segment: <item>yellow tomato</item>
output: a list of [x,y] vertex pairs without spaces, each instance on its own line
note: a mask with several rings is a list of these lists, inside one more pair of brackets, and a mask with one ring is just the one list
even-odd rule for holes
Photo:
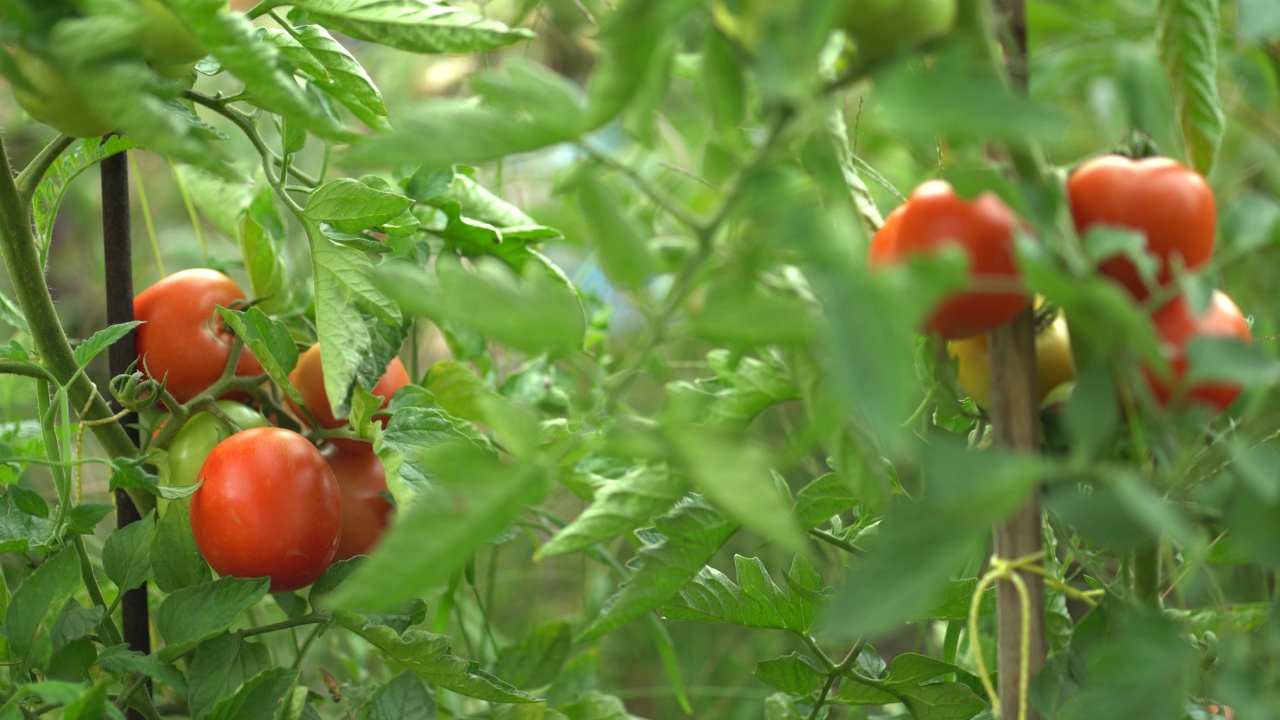
[[[1039,401],[1043,402],[1055,389],[1075,379],[1075,370],[1066,318],[1059,310],[1051,321],[1038,330],[1036,338],[1036,352]],[[988,336],[983,334],[974,337],[950,341],[948,345],[948,353],[958,360],[958,381],[961,389],[968,393],[979,406],[989,407],[991,394],[990,383]]]

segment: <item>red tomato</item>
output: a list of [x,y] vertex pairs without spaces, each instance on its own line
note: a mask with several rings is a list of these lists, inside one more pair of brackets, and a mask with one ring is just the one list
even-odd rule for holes
[[[290,380],[302,395],[306,407],[323,428],[332,429],[348,425],[348,419],[334,416],[325,388],[321,361],[320,346],[316,344],[301,354],[296,366],[289,376]],[[409,377],[399,358],[394,358],[373,389],[372,394],[383,398],[380,408],[387,407],[391,396],[400,388],[409,383]],[[372,453],[372,444],[364,441],[337,438],[330,441],[348,453]],[[289,400],[290,407],[305,421],[305,417],[293,401]],[[382,426],[386,426],[386,419],[380,419]]]
[[[1155,396],[1161,404],[1169,404],[1188,372],[1188,359],[1185,354],[1187,345],[1196,338],[1211,337],[1237,338],[1247,343],[1251,342],[1251,333],[1247,321],[1237,306],[1226,294],[1215,290],[1210,305],[1202,315],[1195,316],[1186,297],[1181,295],[1156,312],[1153,318],[1172,371],[1172,383],[1159,378],[1151,370],[1144,373]],[[1185,389],[1187,400],[1209,406],[1220,412],[1225,411],[1241,393],[1241,385],[1217,382],[1204,382]]]
[[199,550],[213,569],[223,576],[271,578],[270,592],[292,591],[313,583],[333,561],[341,535],[343,511],[339,484],[323,455],[302,435],[279,428],[251,428],[231,436],[214,447],[199,472],[203,484],[192,496],[190,510],[191,527]]
[[[153,378],[166,380],[166,388],[179,402],[186,402],[212,385],[222,374],[227,364],[234,336],[225,326],[214,308],[219,305],[225,307],[246,297],[235,281],[216,271],[207,269],[191,269],[172,274],[138,294],[134,300],[134,317],[146,322],[137,329],[137,353],[146,366],[141,368]],[[262,374],[261,366],[247,348],[242,351],[236,366],[236,374],[246,376]]]
[[342,499],[342,533],[335,561],[367,554],[374,547],[385,531],[393,508],[380,493],[387,490],[384,469],[377,455],[372,453],[347,453],[334,446],[330,446],[321,451],[337,479]]
[[[968,255],[971,282],[976,285],[986,282],[1008,286],[1021,278],[1014,259],[1014,235],[1018,220],[1013,212],[993,193],[985,193],[970,202],[960,198],[946,181],[932,180],[917,187],[906,204],[894,213],[902,213],[895,224],[892,214],[872,244],[870,260],[876,265],[904,262],[912,256],[936,254],[948,246],[956,246]],[[945,298],[928,321],[928,328],[947,339],[958,339],[983,333],[1007,323],[1027,304],[1025,292],[969,289],[956,292]]]
[[[1069,178],[1068,191],[1071,210],[1077,229],[1082,233],[1096,224],[1141,231],[1146,237],[1146,250],[1159,260],[1158,283],[1163,286],[1172,280],[1175,263],[1191,271],[1208,263],[1214,246],[1216,227],[1216,208],[1212,191],[1201,175],[1171,159],[1158,157],[1134,160],[1120,156],[1110,155],[1091,160],[1078,168]],[[1133,263],[1126,256],[1116,256],[1102,262],[1098,271],[1120,283],[1138,300],[1148,298],[1149,291]]]
[[868,262],[871,267],[881,267],[891,263],[899,224],[908,204],[904,203],[895,208],[885,219],[881,227],[876,233],[870,244],[868,252]]

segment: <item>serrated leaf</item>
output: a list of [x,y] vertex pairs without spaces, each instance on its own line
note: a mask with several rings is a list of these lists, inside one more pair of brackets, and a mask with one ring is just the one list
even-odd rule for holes
[[530,30],[511,28],[495,20],[488,19],[456,7],[410,0],[291,0],[292,5],[308,11],[317,22],[352,37],[415,53],[468,53],[494,50],[534,36]]
[[[365,253],[340,246],[326,239],[316,225],[308,223],[307,230],[311,242],[317,324],[326,392],[336,417],[347,417],[350,413],[351,393],[359,369],[368,362],[378,340],[363,317],[366,313],[382,321],[382,325],[397,328],[402,324],[399,307],[371,281],[372,262]],[[372,387],[386,368],[384,361],[366,387]]]
[[170,593],[211,580],[211,570],[196,546],[190,523],[188,503],[171,503],[158,521],[155,532],[155,538],[152,543],[150,560],[156,586],[164,592]]
[[140,586],[153,574],[150,559],[151,545],[156,533],[156,525],[153,519],[153,512],[149,512],[145,517],[113,532],[106,540],[102,553],[103,568],[108,578],[123,592]]
[[204,717],[208,720],[275,720],[279,711],[300,678],[300,673],[296,670],[285,668],[269,668],[245,682],[236,694],[221,701],[212,707]]
[[571,655],[573,649],[571,628],[567,622],[552,622],[536,628],[518,642],[499,651],[494,672],[516,688],[533,689],[547,685],[554,680]]
[[668,511],[688,490],[688,483],[661,466],[657,467],[645,464],[638,467],[620,478],[609,480],[596,494],[592,504],[568,525],[544,544],[535,554],[535,558],[544,558],[576,551],[614,538],[639,526]]
[[820,585],[815,588],[811,576],[799,570],[803,565],[793,568],[791,590],[784,590],[774,583],[760,559],[734,555],[738,584],[713,567],[704,567],[693,580],[685,585],[674,599],[660,608],[660,613],[669,618],[731,623],[745,627],[788,630],[798,633],[808,632],[816,626],[818,613],[817,596],[823,589]]
[[216,307],[218,312],[228,327],[245,342],[247,352],[251,353],[274,383],[299,406],[305,404],[302,396],[289,379],[289,375],[296,365],[298,358],[297,346],[287,327],[283,323],[272,318],[256,307],[243,311],[232,310],[222,307]]
[[602,612],[582,634],[578,640],[585,642],[597,638],[662,605],[678,593],[685,584],[696,576],[719,549],[737,530],[739,525],[726,517],[704,500],[694,499],[676,507],[673,511],[657,519],[654,527],[661,539],[640,549],[637,553],[638,568],[633,576],[610,598]]
[[160,651],[160,657],[167,660],[177,657],[204,641],[223,632],[239,617],[240,613],[266,596],[269,580],[265,578],[247,579],[226,577],[207,583],[181,589],[167,596],[160,604],[155,614],[156,629],[166,641],[166,647]]
[[847,484],[836,473],[829,473],[815,479],[797,493],[792,513],[796,519],[798,526],[806,530],[816,527],[836,515],[853,507],[859,501]]
[[545,493],[545,470],[533,465],[507,464],[468,441],[454,441],[423,453],[423,465],[432,468],[435,484],[419,493],[408,507],[401,508],[399,518],[371,556],[330,600],[331,606],[362,611],[390,610],[431,588],[444,586],[454,574],[463,570],[476,548],[492,539]]
[[[407,506],[413,495],[433,485],[433,471],[425,461],[425,452],[447,442],[455,442],[469,439],[467,435],[460,431],[452,420],[438,409],[423,407],[406,407],[395,413],[383,433],[383,442],[402,456],[402,462],[395,471],[395,477],[389,476],[388,483],[400,506]],[[402,482],[406,487],[400,488],[397,480]]]
[[1211,168],[1225,129],[1226,122],[1217,88],[1219,15],[1218,0],[1159,0],[1157,11],[1157,42],[1162,66],[1173,87],[1179,123],[1193,167],[1206,175]]
[[482,670],[477,663],[465,661],[452,653],[450,637],[421,631],[409,630],[401,636],[389,627],[366,624],[362,616],[347,611],[336,611],[334,617],[339,625],[363,637],[401,665],[435,685],[469,697],[500,703],[528,703],[535,699]]
[[136,140],[113,135],[104,141],[97,138],[84,139],[74,143],[56,159],[37,187],[32,200],[32,213],[42,264],[46,256],[51,239],[52,228],[62,201],[72,181],[82,173],[106,158],[140,145]]
[[253,297],[261,299],[260,306],[269,312],[277,312],[288,308],[289,292],[289,273],[281,255],[280,239],[283,233],[283,226],[268,187],[255,195],[246,213],[241,217],[235,234],[238,238],[245,267],[250,279]]
[[[987,543],[991,526],[1019,506],[1035,485],[1041,469],[1035,459],[988,451],[979,455],[956,448],[932,446],[923,449],[919,456],[925,474],[931,478],[930,492],[920,501],[904,502],[892,509],[876,535],[866,543],[867,554],[854,565],[827,608],[826,626],[838,632],[875,635],[927,609],[955,572]],[[903,563],[910,563],[914,572],[902,573]]]
[[608,16],[595,37],[603,52],[599,67],[592,75],[588,88],[590,100],[589,128],[599,127],[620,114],[642,87],[654,57],[666,38],[676,31],[685,15],[694,8],[702,4],[697,0],[649,0],[645,2],[628,2]]
[[[909,621],[918,623],[923,622],[951,620],[966,620],[969,616],[973,595],[977,588],[978,578],[968,578],[948,581],[938,593],[930,607],[912,616]],[[992,615],[995,611],[995,589],[994,585],[986,590],[979,606],[979,616]]]
[[413,673],[403,672],[379,688],[374,694],[369,705],[369,720],[404,720],[410,718],[430,720],[436,717],[436,703],[422,683]]
[[450,322],[473,328],[497,341],[531,353],[573,351],[581,346],[586,328],[582,305],[574,288],[563,279],[552,274],[546,266],[530,266],[519,277],[501,262],[488,258],[478,258],[472,271],[465,269],[457,259],[443,256],[438,259],[434,275],[422,269],[398,263],[382,265],[377,272],[378,283],[385,291],[400,302],[406,312],[423,315],[439,322]]
[[325,222],[342,232],[356,233],[394,219],[412,206],[413,201],[405,196],[375,188],[352,178],[338,178],[326,182],[311,193],[305,211],[307,217],[316,222]]
[[120,340],[136,327],[142,324],[142,321],[130,321],[109,326],[98,331],[78,345],[74,350],[73,357],[79,367],[85,367],[96,357],[112,345]]
[[423,384],[444,410],[450,414],[470,421],[482,423],[486,422],[487,408],[492,407],[493,401],[502,399],[464,363],[446,361],[434,364],[428,371]]
[[898,688],[914,717],[920,720],[970,720],[985,708],[987,704],[966,685],[958,682],[941,682],[909,687]]
[[258,28],[259,36],[276,45],[284,56],[290,59],[313,81],[325,87],[334,86],[342,89],[350,98],[375,115],[383,116],[387,114],[381,93],[365,70],[344,46],[333,38],[325,29],[317,25],[294,26],[292,33],[276,28]]
[[77,552],[64,550],[51,558],[27,576],[10,598],[5,614],[4,636],[9,646],[9,660],[20,663],[23,668],[30,667],[37,658],[41,641],[45,644],[47,654],[49,640],[41,631],[47,615],[61,608],[80,583],[80,570]]
[[274,113],[285,116],[307,130],[325,138],[342,141],[354,140],[356,136],[327,114],[324,109],[307,94],[281,65],[279,52],[274,45],[257,40],[255,28],[242,13],[233,12],[220,0],[170,0],[169,5],[178,17],[219,61],[243,83],[251,102]]
[[826,678],[826,673],[819,668],[816,662],[797,652],[789,655],[756,663],[754,674],[762,682],[795,696],[806,696],[816,691]]
[[233,695],[245,681],[272,667],[270,656],[265,646],[247,641],[239,634],[224,633],[199,644],[191,657],[187,696],[193,716],[197,720],[207,715],[209,709],[219,702]]
[[187,691],[186,679],[181,671],[173,665],[161,661],[157,656],[129,650],[126,645],[121,644],[105,648],[97,655],[97,660],[103,669],[118,676],[122,676],[132,672],[138,672],[164,683],[182,695]]

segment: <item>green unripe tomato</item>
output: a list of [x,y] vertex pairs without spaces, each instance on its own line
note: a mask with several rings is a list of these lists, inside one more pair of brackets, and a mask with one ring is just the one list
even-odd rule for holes
[[[200,469],[211,450],[220,442],[233,434],[232,428],[224,421],[208,412],[202,411],[191,417],[175,436],[168,450],[168,473],[161,473],[161,484],[175,486],[188,486],[197,483]],[[219,400],[215,405],[242,429],[268,427],[269,423],[262,415],[247,406],[233,401]],[[169,501],[157,497],[157,512],[163,516]]]
[[860,56],[864,61],[886,57],[912,48],[928,40],[948,34],[956,22],[957,0],[846,0],[841,19],[841,26],[855,42]]
[[161,0],[134,0],[146,27],[139,36],[139,41],[146,55],[158,73],[171,79],[184,77],[198,60],[209,53],[201,42]]
[[104,135],[113,129],[112,125],[94,113],[56,68],[37,55],[23,48],[17,48],[14,53],[15,64],[22,75],[32,87],[28,88],[15,81],[12,85],[16,101],[35,119],[70,137],[92,137]]

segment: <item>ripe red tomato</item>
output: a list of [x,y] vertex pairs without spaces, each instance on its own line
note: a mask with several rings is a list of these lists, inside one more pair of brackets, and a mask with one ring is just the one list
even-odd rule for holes
[[325,448],[322,453],[337,479],[342,499],[342,535],[334,561],[366,554],[374,547],[385,531],[393,508],[381,494],[387,487],[384,469],[377,455],[372,453],[347,453],[332,445]]
[[333,561],[342,531],[342,501],[337,481],[323,455],[302,435],[279,428],[252,428],[230,436],[213,448],[200,470],[201,487],[191,496],[190,519],[197,546],[209,565],[221,575],[236,577],[270,577],[270,592],[291,591],[313,583]]
[[[166,380],[166,387],[179,402],[186,402],[212,385],[225,370],[234,337],[215,310],[215,306],[227,306],[246,297],[238,285],[225,275],[210,269],[191,269],[172,274],[138,294],[134,301],[134,317],[144,322],[137,330],[137,351],[144,364],[139,367],[153,378]],[[246,376],[262,374],[261,366],[247,348],[242,351],[236,366],[236,375]]]
[[[872,244],[870,259],[875,266],[903,262],[913,256],[935,254],[949,246],[957,247],[968,255],[971,284],[980,285],[985,282],[1009,287],[1021,278],[1014,259],[1014,235],[1018,220],[1013,212],[993,193],[984,193],[970,202],[958,197],[949,184],[941,180],[932,180],[917,187],[906,204],[894,212],[902,214],[894,224],[892,214]],[[958,339],[983,333],[1007,323],[1027,304],[1027,295],[1022,291],[962,289],[945,298],[928,321],[928,328],[947,339]]]
[[[1165,381],[1149,370],[1144,372],[1154,395],[1162,405],[1168,404],[1176,395],[1188,372],[1187,345],[1196,338],[1213,337],[1237,338],[1246,343],[1252,342],[1250,328],[1240,309],[1226,294],[1215,290],[1209,306],[1203,314],[1196,317],[1186,296],[1179,296],[1156,312],[1153,319],[1172,371],[1172,381]],[[1186,400],[1208,406],[1222,413],[1235,401],[1242,389],[1240,385],[1220,382],[1202,382],[1185,389]]]
[[[1216,227],[1216,208],[1212,191],[1201,175],[1171,159],[1158,157],[1135,160],[1111,154],[1086,162],[1071,175],[1068,182],[1069,202],[1076,227],[1082,233],[1094,225],[1113,226],[1143,232],[1146,237],[1146,250],[1159,260],[1158,283],[1162,286],[1172,280],[1175,262],[1189,270],[1200,268],[1208,262],[1214,246]],[[1124,285],[1138,301],[1147,298],[1150,292],[1130,259],[1117,255],[1102,262],[1098,271]]]
[[[316,344],[301,354],[295,368],[290,374],[290,380],[302,395],[306,407],[323,428],[332,429],[345,426],[348,422],[346,418],[339,419],[334,416],[325,388],[321,361],[320,346]],[[409,383],[409,377],[399,358],[394,358],[373,389],[372,394],[383,398],[380,408],[387,407],[391,396],[399,389]],[[357,453],[372,453],[372,444],[364,441],[337,438],[330,441],[346,452]],[[301,418],[306,419],[291,399],[288,404]],[[386,427],[386,419],[380,419],[382,426]]]
[[881,228],[877,231],[870,244],[868,251],[868,262],[871,267],[881,267],[891,263],[899,224],[907,204],[903,203],[897,207],[885,218]]

